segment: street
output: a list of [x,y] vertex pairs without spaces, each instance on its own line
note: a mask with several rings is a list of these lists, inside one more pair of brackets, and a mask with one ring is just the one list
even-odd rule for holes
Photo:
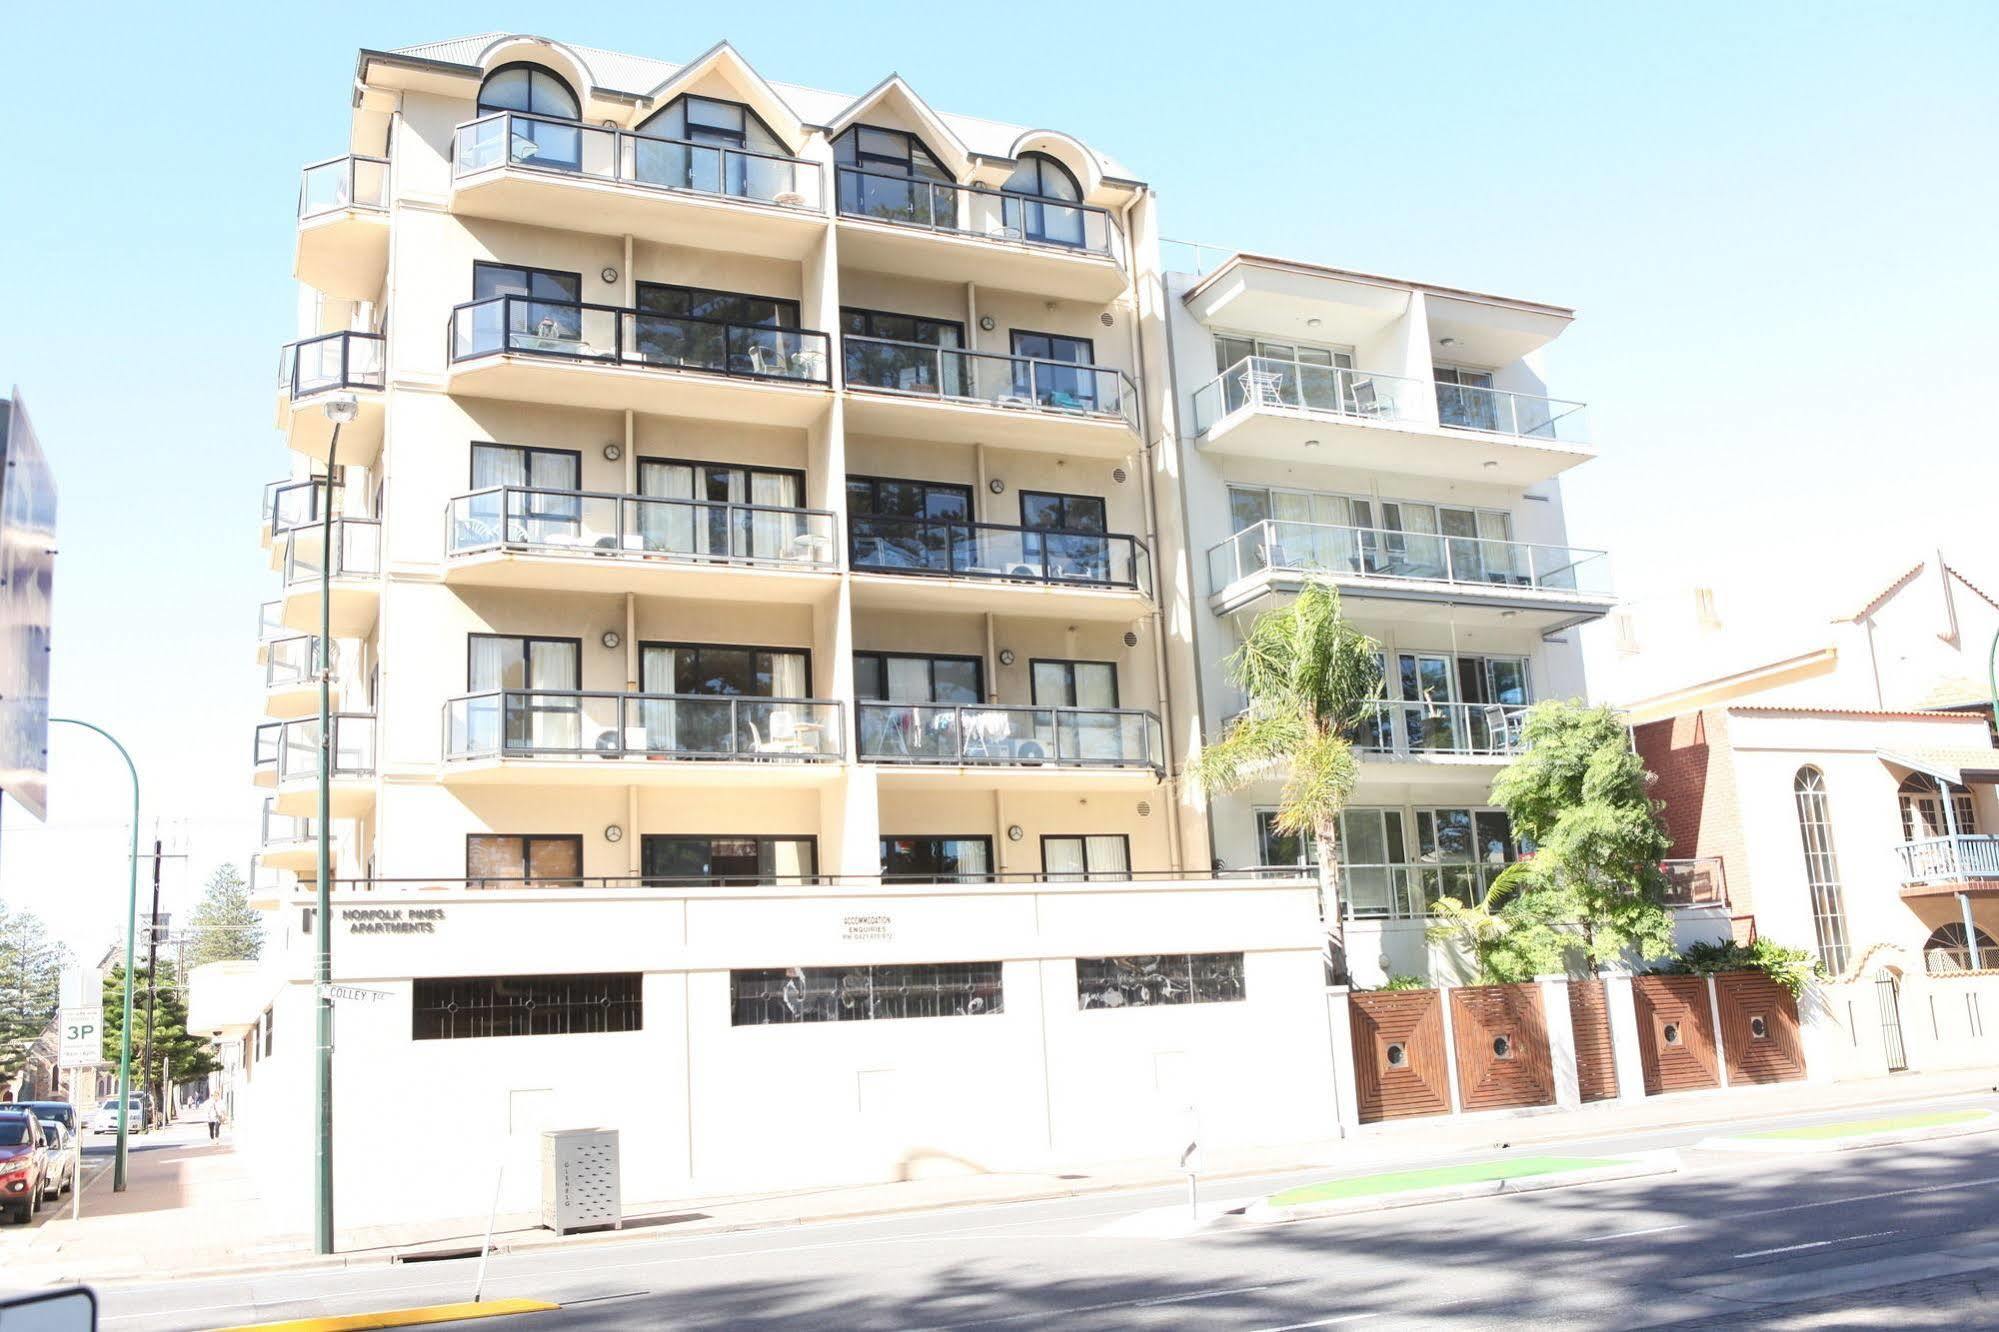
[[[1681,1149],[1687,1168],[1678,1175],[1369,1213],[1340,1219],[1222,1228],[1173,1239],[1157,1221],[1186,1206],[1184,1190],[1162,1189],[697,1237],[631,1240],[495,1255],[485,1295],[557,1300],[564,1308],[520,1320],[537,1331],[645,1326],[913,1328],[1207,1326],[1285,1329],[1355,1326],[1446,1327],[1999,1326],[1999,1134],[1811,1156],[1726,1153],[1692,1147],[1715,1129],[1688,1129],[1567,1142],[1576,1153]],[[103,1326],[121,1332],[185,1329],[470,1299],[475,1259],[106,1287]],[[1326,1173],[1215,1182],[1202,1200],[1240,1202]],[[1799,1125],[1836,1116],[1774,1116],[1732,1124],[1729,1131]],[[1942,1109],[1999,1103],[1990,1096],[1933,1102]]]

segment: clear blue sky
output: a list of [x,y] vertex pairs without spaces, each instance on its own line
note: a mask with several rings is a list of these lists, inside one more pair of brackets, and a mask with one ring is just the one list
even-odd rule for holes
[[[54,706],[102,721],[131,743],[149,786],[146,819],[179,820],[189,860],[169,865],[169,886],[250,852],[255,801],[248,774],[257,696],[253,615],[274,585],[255,544],[259,486],[285,469],[270,417],[276,349],[291,333],[290,263],[298,167],[341,149],[355,52],[502,28],[683,61],[725,36],[770,78],[857,93],[893,70],[948,110],[1068,130],[1109,149],[1159,190],[1168,235],[1576,306],[1581,317],[1554,350],[1552,391],[1588,401],[1601,457],[1567,481],[1572,541],[1611,549],[1620,591],[1642,597],[1701,578],[1738,592],[1730,604],[1814,610],[1937,543],[1999,582],[1994,426],[1999,5],[1255,5],[1230,8],[1068,4],[764,4],[740,6],[360,4],[257,6],[16,4],[7,21],[11,129],[0,152],[0,380],[22,384],[62,487]],[[82,950],[109,938],[122,871],[123,772],[85,737],[57,737],[52,829],[34,828],[10,805],[0,846],[0,900],[41,910]]]

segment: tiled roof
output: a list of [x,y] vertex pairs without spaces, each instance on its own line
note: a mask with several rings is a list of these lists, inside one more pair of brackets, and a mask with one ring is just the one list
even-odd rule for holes
[[1740,705],[1728,707],[1729,711],[1745,715],[1843,716],[1965,722],[1968,714],[1955,711],[1929,710],[1868,709],[1823,706]]
[[1886,762],[1961,784],[1970,781],[1989,782],[1999,778],[1999,749],[1966,747],[1962,748],[1900,747],[1877,750],[1877,755]]

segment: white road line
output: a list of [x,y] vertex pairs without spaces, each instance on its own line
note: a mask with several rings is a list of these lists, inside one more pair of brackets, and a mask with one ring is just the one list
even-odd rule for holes
[[1259,1329],[1258,1332],[1301,1332],[1305,1329],[1313,1329],[1377,1318],[1383,1315],[1373,1312],[1366,1312],[1332,1317],[1308,1322],[1290,1324],[1275,1328]]
[[[1914,1187],[1783,1206],[1717,1215],[1703,1218],[1707,1222],[1723,1222],[1887,1198],[1917,1195],[1995,1184],[1999,1184],[1999,1175],[1975,1180]],[[1665,1226],[1621,1232],[1586,1238],[1585,1243],[1630,1237],[1688,1228],[1700,1223],[1688,1222]],[[1528,1198],[1533,1194],[1519,1194],[1511,1197]],[[1492,1195],[1496,1197],[1506,1197],[1510,1195]]]
[[1732,1259],[1746,1259],[1807,1250],[1899,1233],[1898,1229],[1883,1231],[1745,1252],[1732,1255]]
[[1596,1236],[1586,1237],[1583,1242],[1590,1243],[1655,1234],[1681,1229],[1688,1228],[1695,1223],[1675,1223],[1675,1224],[1631,1230]]
[[914,1330],[911,1332],[955,1332],[959,1329],[990,1326],[1023,1321],[1053,1319],[1077,1314],[1130,1308],[1153,1307],[1212,1299],[1273,1289],[1279,1286],[1297,1284],[1296,1280],[1243,1287],[1214,1289],[1170,1296],[1161,1296],[1050,1310],[1040,1310]]

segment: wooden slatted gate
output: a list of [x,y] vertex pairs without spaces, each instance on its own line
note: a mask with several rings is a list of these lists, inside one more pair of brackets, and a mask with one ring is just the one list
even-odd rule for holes
[[1638,1030],[1638,1044],[1647,1095],[1720,1086],[1720,1082],[1706,978],[1697,976],[1637,976],[1632,983]]
[[1806,1072],[1796,1004],[1792,994],[1760,972],[1735,972],[1715,976],[1722,1047],[1731,1086],[1742,1083],[1767,1083],[1803,1079]]
[[1555,1088],[1540,986],[1531,983],[1457,988],[1450,991],[1452,1023],[1461,1109],[1468,1111],[1554,1104]]
[[1615,1098],[1619,1090],[1605,982],[1598,980],[1571,980],[1568,985],[1569,1003],[1577,1068],[1580,1098],[1584,1103]]
[[1441,996],[1436,990],[1402,990],[1351,994],[1349,1005],[1356,1083],[1356,1113],[1361,1122],[1448,1113],[1451,1109]]

